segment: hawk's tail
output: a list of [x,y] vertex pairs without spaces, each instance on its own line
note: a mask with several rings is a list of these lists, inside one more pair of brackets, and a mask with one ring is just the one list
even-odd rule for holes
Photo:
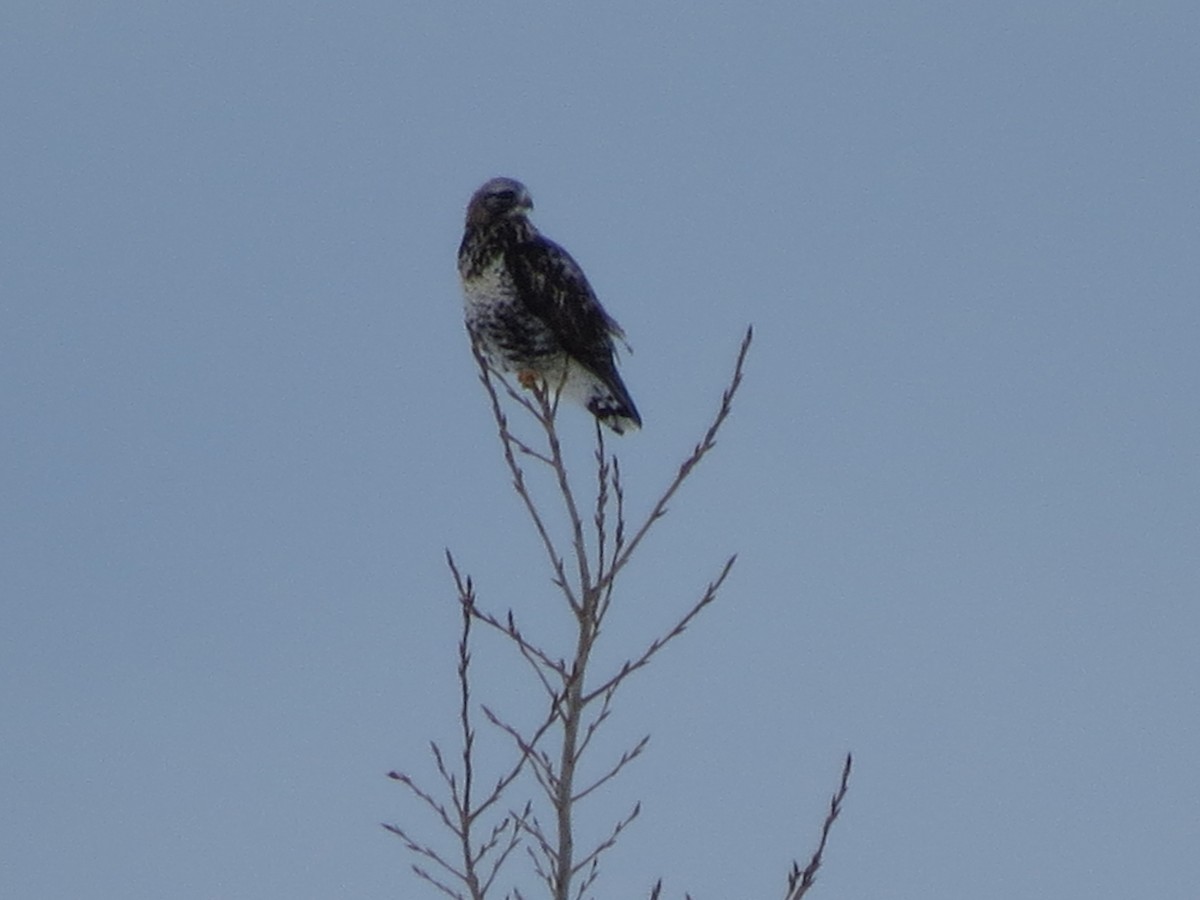
[[628,430],[635,430],[641,428],[642,420],[630,395],[621,378],[614,369],[607,377],[598,378],[594,389],[586,404],[590,412],[602,423],[618,434],[623,434]]

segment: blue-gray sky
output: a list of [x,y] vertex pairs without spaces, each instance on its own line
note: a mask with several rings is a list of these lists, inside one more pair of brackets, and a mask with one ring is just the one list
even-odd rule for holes
[[[430,896],[379,821],[425,821],[385,771],[429,772],[426,740],[451,738],[456,609],[441,553],[450,546],[493,606],[552,624],[561,615],[505,474],[465,342],[454,263],[465,200],[485,177],[511,174],[530,185],[540,227],[571,250],[636,348],[623,367],[647,427],[619,443],[634,514],[644,511],[710,415],[745,325],[758,329],[743,395],[719,447],[631,570],[607,647],[619,658],[694,597],[728,551],[741,556],[721,601],[624,696],[606,750],[650,730],[650,751],[590,809],[597,830],[639,798],[646,811],[607,862],[598,897],[637,897],[661,874],[676,897],[779,897],[787,864],[810,851],[844,751],[854,750],[858,769],[815,895],[826,898],[1193,897],[1200,878],[1200,552],[1200,190],[1200,14],[1193,3],[397,3],[7,3],[0,15],[0,375],[2,412],[0,894],[17,898],[370,898]],[[480,678],[498,702],[519,702],[508,659],[495,647],[480,650]],[[564,420],[570,441],[588,441],[585,416]]]

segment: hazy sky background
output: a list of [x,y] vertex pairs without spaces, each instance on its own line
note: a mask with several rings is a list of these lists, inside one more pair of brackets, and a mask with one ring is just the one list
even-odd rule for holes
[[[462,328],[455,259],[465,201],[484,178],[504,173],[529,184],[542,230],[571,249],[636,348],[623,367],[647,427],[619,442],[632,514],[644,513],[710,416],[747,323],[758,330],[743,394],[720,445],[629,572],[604,659],[622,659],[693,599],[730,551],[741,556],[721,600],[622,697],[604,753],[651,731],[649,752],[584,813],[599,831],[640,798],[645,812],[606,862],[597,897],[642,897],[660,874],[673,895],[726,900],[781,896],[787,864],[810,853],[845,750],[854,750],[858,769],[814,898],[1195,898],[1200,876],[1200,52],[1200,9],[1192,2],[371,3],[6,2],[0,12],[0,540],[0,894],[8,898],[432,898],[383,820],[441,839],[386,771],[429,775],[428,739],[452,739],[456,611],[442,550],[452,548],[488,603],[553,629],[562,614],[506,476]],[[491,643],[479,649],[480,698],[519,711],[524,672]],[[591,427],[572,410],[563,432],[585,454]]]

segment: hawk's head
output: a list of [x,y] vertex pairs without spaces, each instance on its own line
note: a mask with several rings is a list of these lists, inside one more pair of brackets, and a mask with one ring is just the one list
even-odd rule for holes
[[514,179],[499,176],[488,181],[478,189],[472,197],[467,209],[467,223],[480,226],[507,218],[523,217],[534,208],[528,191],[524,185]]

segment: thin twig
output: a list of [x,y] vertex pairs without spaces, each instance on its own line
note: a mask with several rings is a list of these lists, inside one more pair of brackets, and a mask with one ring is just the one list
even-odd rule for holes
[[607,773],[597,779],[591,785],[574,795],[571,801],[576,802],[583,799],[621,772],[624,768],[644,751],[650,739],[650,735],[644,735],[634,747],[624,752],[616,763],[611,767]]
[[611,702],[616,690],[610,690],[604,694],[600,711],[586,727],[584,736],[579,746],[578,755],[582,757],[594,736],[604,722],[608,719],[611,709]]
[[730,384],[724,392],[720,406],[703,439],[697,444],[692,453],[681,465],[673,480],[661,496],[650,513],[621,553],[617,555],[605,578],[610,582],[627,563],[654,523],[666,513],[668,503],[696,466],[714,448],[717,435],[732,409],[732,402],[742,382],[744,365],[753,337],[752,325],[747,331],[740,346]]
[[[558,584],[566,594],[573,609],[580,607],[567,580],[561,556],[550,537],[548,530],[525,483],[524,472],[516,460],[513,449],[515,439],[510,430],[492,379],[493,370],[477,343],[472,343],[472,350],[479,368],[479,377],[490,399],[493,415],[499,431],[506,462],[513,478],[514,488],[521,499],[541,539]],[[515,393],[505,380],[500,378],[508,392],[535,415],[540,423],[543,419],[543,413],[525,398]],[[543,426],[553,429],[553,421],[551,417]]]
[[578,583],[580,587],[581,603],[575,611],[578,616],[587,615],[596,603],[592,595],[592,581],[582,519],[567,471],[555,422],[556,404],[561,391],[555,392],[553,406],[546,387],[540,383],[535,385],[533,391],[542,411],[539,421],[544,430],[550,452],[551,466],[555,476],[568,518],[578,573]]
[[692,620],[708,605],[714,601],[720,588],[729,574],[737,558],[735,554],[728,559],[716,579],[708,585],[703,595],[676,623],[668,632],[653,641],[640,656],[633,660],[625,662],[617,673],[583,696],[583,703],[590,703],[596,696],[612,689],[625,680],[629,675],[647,665],[653,657],[670,642],[684,632]]
[[447,829],[453,833],[457,834],[456,827],[444,805],[440,803],[430,794],[415,783],[410,776],[405,773],[392,771],[386,776],[402,784],[437,814]]
[[832,796],[829,809],[823,824],[818,846],[804,869],[800,869],[798,863],[794,862],[788,877],[788,889],[784,900],[800,900],[813,884],[823,860],[823,855],[831,828],[841,812],[842,804],[846,795],[852,766],[852,755],[848,753],[844,763],[839,787]]
[[619,836],[627,826],[635,820],[640,813],[641,805],[639,801],[633,808],[629,814],[615,825],[609,836],[599,843],[592,851],[582,858],[576,866],[572,874],[577,873],[587,866],[594,864],[602,853],[614,846]]
[[[608,530],[607,525],[607,510],[609,499],[610,466],[604,443],[603,432],[598,419],[595,423],[596,446],[595,454],[597,477],[596,499],[594,517],[594,523],[596,534],[596,580],[602,580],[605,572]],[[598,609],[596,618],[600,618]]]

